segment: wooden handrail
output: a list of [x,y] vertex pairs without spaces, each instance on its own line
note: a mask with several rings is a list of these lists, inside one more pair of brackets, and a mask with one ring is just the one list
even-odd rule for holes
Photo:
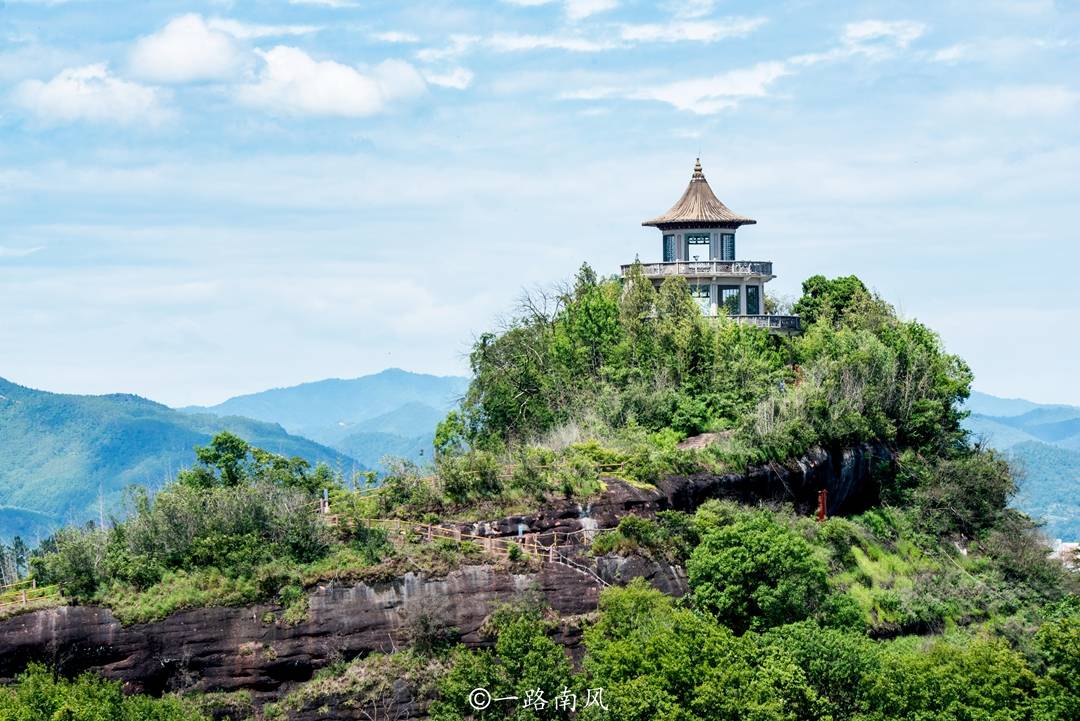
[[0,610],[15,607],[26,608],[31,602],[49,600],[56,598],[62,598],[62,593],[59,585],[54,585],[39,587],[35,585],[31,590],[22,590],[17,592],[9,591],[9,594],[18,594],[13,600],[7,601],[0,601]]

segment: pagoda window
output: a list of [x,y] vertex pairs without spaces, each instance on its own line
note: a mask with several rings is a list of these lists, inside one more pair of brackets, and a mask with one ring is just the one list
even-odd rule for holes
[[676,260],[676,242],[674,234],[667,234],[663,236],[663,262],[672,262]]
[[689,233],[685,235],[687,246],[687,260],[707,260],[711,259],[711,237],[709,233]]
[[690,293],[693,298],[698,304],[701,310],[704,315],[711,315],[711,286],[708,284],[690,284]]
[[721,259],[733,261],[735,260],[735,235],[732,233],[721,234],[720,240],[721,250]]
[[749,284],[746,288],[746,311],[748,315],[757,315],[762,314],[760,298],[760,290],[759,286]]
[[740,315],[740,286],[718,286],[718,302],[721,309],[725,311],[728,315]]

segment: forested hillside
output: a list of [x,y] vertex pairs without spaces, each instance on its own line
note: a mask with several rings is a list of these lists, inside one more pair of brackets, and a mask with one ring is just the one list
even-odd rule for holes
[[[198,451],[199,463],[154,498],[140,498],[130,519],[106,528],[67,529],[53,536],[29,561],[37,580],[77,603],[106,605],[124,624],[151,622],[185,608],[265,603],[258,639],[236,667],[275,662],[273,640],[328,612],[333,599],[369,599],[358,625],[429,580],[470,569],[506,576],[515,592],[498,603],[469,596],[487,615],[467,636],[445,604],[402,606],[389,644],[346,654],[323,650],[327,628],[310,629],[321,641],[304,655],[321,654],[318,673],[290,677],[272,702],[249,703],[238,717],[301,718],[362,710],[370,718],[668,721],[975,721],[1045,721],[1080,718],[1080,601],[1077,576],[1052,559],[1033,521],[1008,506],[1018,487],[1005,457],[973,440],[961,425],[972,373],[925,325],[901,317],[855,277],[807,279],[796,307],[806,332],[791,339],[725,319],[703,319],[682,278],[669,278],[658,291],[635,269],[624,279],[602,279],[584,266],[566,291],[528,298],[506,329],[479,337],[470,356],[474,377],[462,402],[436,429],[434,466],[396,463],[378,488],[357,489],[327,467],[312,470],[222,433]],[[746,506],[723,495],[730,479],[758,482],[824,448],[840,458],[857,446],[877,449],[857,506],[839,507],[823,522],[797,510],[784,490]],[[595,608],[569,618],[556,613],[551,600],[565,594],[544,572],[558,552],[558,568],[600,598]],[[579,528],[548,548],[518,541],[527,530],[538,544],[548,524],[573,520]],[[590,513],[617,491],[618,522],[598,530]],[[709,496],[683,495],[679,511],[659,489],[712,489]],[[318,488],[332,486],[333,523],[318,511]],[[33,671],[6,702],[15,709],[38,682]],[[467,703],[481,687],[499,701],[478,710]],[[187,677],[179,670],[168,681],[181,687]],[[576,663],[559,644],[574,646]]]
[[219,415],[236,415],[279,424],[289,432],[300,435],[348,453],[350,447],[364,455],[357,459],[369,466],[375,466],[384,454],[412,457],[419,454],[402,452],[414,447],[430,449],[430,438],[436,422],[458,401],[468,384],[467,378],[414,373],[393,368],[374,374],[352,379],[329,379],[235,397],[215,406],[186,408],[181,410]]
[[207,443],[215,433],[226,429],[265,449],[286,456],[300,456],[313,464],[325,462],[345,473],[362,469],[347,455],[284,431],[280,426],[243,418],[181,413],[146,399],[130,395],[81,396],[50,393],[31,389],[0,379],[0,540],[20,535],[29,540],[42,538],[61,523],[80,523],[119,511],[125,487],[134,484],[155,489],[195,462],[194,447]]
[[1020,491],[1014,500],[1016,507],[1045,523],[1045,532],[1051,538],[1073,541],[1080,539],[1080,505],[1075,490],[1080,483],[1080,408],[1066,405],[1045,405],[1019,399],[1001,399],[979,393],[966,404],[972,412],[963,425],[977,438],[1006,454],[1011,460],[1019,481]]

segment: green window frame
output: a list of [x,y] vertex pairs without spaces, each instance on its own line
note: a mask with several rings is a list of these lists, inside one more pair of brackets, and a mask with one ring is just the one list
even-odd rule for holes
[[723,260],[734,261],[735,259],[735,237],[734,233],[721,234],[721,255]]
[[689,233],[684,236],[687,249],[687,260],[693,260],[694,254],[691,249],[695,246],[704,246],[705,250],[704,254],[698,253],[700,260],[708,260],[712,258],[711,251],[711,235],[708,233]]
[[675,234],[665,234],[663,237],[663,262],[672,262],[676,260]]
[[729,315],[740,315],[741,310],[740,303],[740,286],[718,286],[718,305],[722,309]]
[[696,301],[704,315],[711,315],[711,305],[712,301],[711,288],[711,284],[690,284],[689,288],[691,297]]
[[746,288],[746,306],[748,315],[758,315],[762,314],[760,298],[760,287],[755,285],[748,285]]

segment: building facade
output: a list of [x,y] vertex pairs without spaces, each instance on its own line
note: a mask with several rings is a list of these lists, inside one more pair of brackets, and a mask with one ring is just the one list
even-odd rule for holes
[[[798,317],[770,314],[766,310],[765,284],[774,277],[772,261],[738,260],[736,250],[736,233],[739,227],[757,223],[754,219],[736,214],[716,197],[706,180],[698,159],[686,191],[671,209],[661,216],[641,223],[660,229],[662,261],[640,264],[644,275],[658,286],[665,278],[678,275],[686,278],[692,294],[706,316],[730,316],[740,321],[762,326],[778,332],[796,332],[800,330]],[[632,266],[622,265],[624,278]]]

